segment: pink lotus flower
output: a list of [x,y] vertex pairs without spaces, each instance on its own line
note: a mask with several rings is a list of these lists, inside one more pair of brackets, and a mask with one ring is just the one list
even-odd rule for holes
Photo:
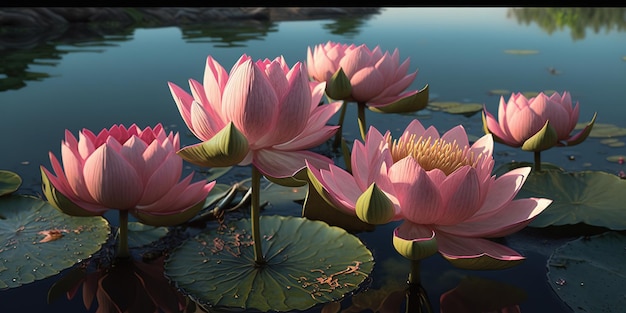
[[571,134],[577,124],[579,116],[579,103],[572,107],[571,95],[565,91],[561,96],[557,91],[550,96],[548,96],[542,92],[535,97],[528,99],[521,93],[513,93],[507,103],[501,96],[498,112],[498,120],[485,109],[483,115],[485,132],[493,134],[496,141],[514,147],[521,147],[525,150],[534,151],[540,151],[555,146],[570,146],[578,144],[585,140],[589,134],[595,120],[595,115],[586,128],[574,135]]
[[337,126],[327,126],[327,122],[338,110],[341,104],[337,102],[320,106],[319,103],[324,91],[325,84],[309,82],[305,65],[299,62],[290,69],[282,56],[272,60],[265,59],[254,62],[245,53],[235,64],[229,73],[209,55],[202,84],[190,78],[191,95],[173,83],[169,84],[172,95],[187,126],[202,143],[183,148],[179,153],[184,159],[201,166],[216,167],[253,164],[263,175],[275,178],[288,178],[305,168],[305,159],[317,166],[326,168],[333,161],[325,156],[306,150],[317,146],[329,139],[337,131]]
[[179,145],[179,135],[165,132],[161,124],[157,124],[153,129],[149,127],[141,129],[133,123],[128,129],[122,125],[114,125],[109,129],[104,129],[97,135],[85,128],[81,131],[77,140],[67,129],[61,147],[62,165],[51,151],[49,155],[54,174],[41,166],[44,187],[48,201],[67,214],[83,216],[100,215],[111,209],[129,212],[145,224],[156,225],[174,225],[185,221],[193,216],[201,209],[205,199],[215,183],[203,181],[191,183],[193,173],[180,181],[183,159],[176,155]]
[[[434,249],[457,266],[466,268],[510,266],[523,258],[520,254],[505,246],[486,239],[505,236],[522,229],[552,202],[547,199],[514,199],[530,172],[530,168],[518,168],[498,177],[492,176],[494,161],[492,156],[493,138],[487,134],[470,146],[465,129],[460,124],[440,136],[433,126],[425,129],[418,120],[413,120],[398,139],[392,139],[389,130],[383,135],[371,126],[364,143],[355,140],[351,157],[352,174],[334,165],[325,170],[309,165],[309,177],[320,193],[339,210],[347,214],[360,216],[365,193],[375,187],[383,193],[392,205],[392,214],[364,214],[378,224],[394,220],[404,221],[394,232],[394,242],[436,242]],[[376,193],[371,193],[376,205],[384,207],[384,203]],[[474,262],[478,258],[486,262]]]
[[[378,45],[372,51],[364,44],[358,46],[329,42],[317,45],[312,49],[307,47],[307,61],[309,76],[314,80],[320,82],[327,82],[327,93],[332,99],[367,103],[368,107],[390,112],[412,112],[423,108],[427,105],[428,97],[428,89],[420,90],[405,91],[413,82],[418,72],[408,73],[410,62],[409,58],[400,63],[398,48],[391,53],[387,51],[382,52]],[[349,82],[337,80],[339,70]],[[408,100],[401,103],[393,104],[404,99]]]

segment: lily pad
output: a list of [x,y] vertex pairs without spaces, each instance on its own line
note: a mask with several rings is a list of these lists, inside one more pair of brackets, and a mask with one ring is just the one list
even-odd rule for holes
[[128,222],[128,243],[129,247],[140,247],[151,243],[165,236],[169,232],[167,227],[158,227],[147,225],[137,222]]
[[256,265],[249,218],[231,223],[226,229],[201,233],[174,249],[165,263],[165,273],[182,291],[207,310],[223,308],[266,311],[306,310],[318,304],[335,301],[355,291],[371,273],[374,263],[372,254],[357,237],[338,227],[330,226],[323,222],[288,216],[261,216],[259,222],[262,239],[262,250],[267,264],[260,266]]
[[90,257],[93,253],[97,252],[109,237],[110,229],[108,222],[103,217],[74,217],[62,213],[43,200],[30,196],[16,196],[12,195],[0,198],[0,212],[5,219],[0,219],[0,275],[0,290],[16,287],[52,276],[67,268]]
[[473,116],[476,113],[482,111],[483,108],[483,104],[477,103],[464,103],[452,101],[446,102],[440,102],[431,102],[428,104],[428,108],[433,111],[441,111],[452,114],[460,114],[469,117]]
[[548,261],[548,271],[547,275],[550,285],[559,297],[575,312],[620,312],[626,305],[626,299],[623,287],[626,280],[626,249],[626,235],[615,232],[606,232],[602,234],[589,237],[584,237],[571,241],[556,249]]
[[487,92],[489,93],[487,94],[492,95],[497,95],[501,96],[510,95],[511,93],[512,92],[506,89],[494,89]]
[[[530,162],[509,162],[501,165],[494,170],[494,174],[497,176],[500,176],[514,169],[522,167],[534,167],[534,163]],[[541,170],[546,170],[565,171],[564,169],[554,164],[546,162],[541,162]]]
[[566,172],[553,170],[546,170],[539,172],[531,172],[524,185],[516,197],[523,198],[536,197],[552,199],[552,203],[528,225],[534,227],[540,227],[578,224],[583,223],[594,226],[604,227],[614,230],[626,230],[626,210],[623,209],[626,202],[626,181],[613,174],[597,171]]
[[626,159],[626,155],[613,155],[606,158],[606,160],[610,162],[620,163],[624,163],[624,162]]
[[522,49],[523,50],[515,49],[509,49],[511,50],[507,50],[503,51],[507,54],[524,55],[538,54],[539,52],[538,50]]
[[[599,138],[606,138],[626,136],[626,128],[619,127],[615,125],[611,124],[601,123],[595,123],[588,137]],[[579,130],[584,129],[587,125],[587,123],[577,123],[574,129]]]
[[22,183],[21,177],[16,173],[10,171],[4,170],[0,170],[0,196],[6,195],[15,192],[19,188]]

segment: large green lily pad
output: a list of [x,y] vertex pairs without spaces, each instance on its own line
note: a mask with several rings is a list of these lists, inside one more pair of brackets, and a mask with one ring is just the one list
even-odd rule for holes
[[[620,127],[613,124],[601,123],[594,123],[593,129],[592,129],[588,137],[595,138],[610,138],[617,137],[626,136],[626,128]],[[587,125],[587,123],[577,123],[574,130],[579,130],[584,129]]]
[[613,174],[597,171],[566,172],[555,170],[546,170],[539,172],[531,172],[524,185],[518,194],[516,198],[538,197],[552,199],[552,203],[528,225],[534,227],[540,227],[578,224],[583,223],[594,226],[604,227],[614,230],[626,230],[626,211],[624,205],[626,201],[626,181]]
[[20,176],[16,173],[10,171],[4,170],[0,170],[0,196],[6,195],[16,191],[20,186],[22,184],[22,180]]
[[41,199],[30,196],[16,196],[12,195],[0,198],[0,212],[5,219],[0,219],[0,290],[12,288],[54,275],[89,257],[100,249],[109,237],[110,229],[108,222],[103,217],[73,217],[62,213]]
[[335,301],[355,291],[371,273],[374,263],[372,254],[357,237],[338,227],[330,226],[323,222],[309,220],[305,218],[288,216],[260,216],[260,226],[262,251],[267,262],[266,266],[256,266],[249,219],[244,219],[231,223],[227,229],[200,233],[172,251],[165,264],[165,273],[181,290],[207,309],[243,309],[247,311],[280,311],[305,310],[318,304]]
[[[128,222],[128,243],[129,247],[141,247],[156,241],[163,237],[167,235],[169,231],[167,227],[157,227],[144,224],[137,222]],[[118,230],[118,236],[119,234],[119,228]]]
[[575,312],[621,312],[626,306],[626,298],[624,294],[624,286],[626,282],[626,249],[626,236],[617,232],[606,232],[602,234],[589,237],[584,237],[571,241],[556,249],[548,261],[548,271],[547,275],[550,285],[561,299]]

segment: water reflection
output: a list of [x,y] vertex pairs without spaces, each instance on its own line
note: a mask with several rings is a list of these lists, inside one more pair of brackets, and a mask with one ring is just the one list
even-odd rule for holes
[[603,30],[608,33],[613,30],[620,32],[626,30],[626,8],[586,8],[512,8],[507,11],[507,16],[516,18],[520,24],[528,25],[534,22],[543,30],[549,34],[569,28],[571,32],[571,38],[574,40],[580,40],[585,38],[587,28],[591,28],[596,34]]
[[374,15],[365,15],[361,16],[353,16],[338,18],[331,22],[322,25],[323,29],[328,30],[330,34],[337,35],[342,35],[348,38],[352,38],[360,33],[360,28],[364,25],[366,21],[370,19]]
[[264,21],[251,20],[247,21],[219,22],[197,25],[186,25],[180,27],[185,41],[192,43],[213,43],[215,47],[222,48],[241,47],[245,47],[247,41],[254,40],[262,40],[270,33],[278,31],[277,23],[269,21]]
[[70,300],[77,301],[77,295],[81,294],[83,304],[88,312],[94,306],[97,312],[162,312],[166,313],[175,312],[192,312],[196,305],[174,289],[163,274],[164,255],[152,260],[146,261],[129,258],[121,259],[115,259],[111,265],[97,265],[96,269],[89,269],[85,266],[75,268],[57,281],[51,288],[49,292],[49,301],[55,301],[57,297],[64,295]]
[[[31,70],[31,66],[54,66],[58,65],[63,56],[72,52],[104,52],[103,47],[115,46],[117,42],[132,40],[133,28],[114,28],[99,27],[93,26],[74,26],[63,28],[49,28],[43,31],[37,30],[22,29],[9,32],[0,32],[0,91],[15,90],[25,87],[27,81],[39,81],[47,78],[51,75],[45,72]],[[77,49],[60,48],[59,46],[69,46]]]

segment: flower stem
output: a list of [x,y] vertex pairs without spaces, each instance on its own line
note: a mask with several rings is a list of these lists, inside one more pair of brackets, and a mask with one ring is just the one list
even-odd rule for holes
[[410,271],[407,283],[410,285],[416,285],[421,284],[420,265],[420,261],[418,260],[411,260],[411,271]]
[[421,283],[420,266],[420,260],[412,260],[411,263],[411,271],[410,271],[407,283],[408,283],[408,288],[406,292],[406,308],[405,312],[433,313],[432,307],[426,291],[423,287]]
[[252,169],[251,186],[252,190],[251,201],[251,223],[252,235],[254,250],[254,260],[257,266],[262,266],[266,264],[266,261],[262,253],[261,241],[260,228],[260,184],[261,174],[256,166],[252,165]]
[[536,172],[540,172],[541,170],[541,158],[540,151],[534,151],[534,168]]
[[365,111],[366,103],[364,102],[358,102],[358,124],[362,139],[365,140],[366,134],[366,129],[367,125],[366,122]]
[[128,210],[119,210],[119,226],[118,243],[116,257],[119,258],[130,258],[130,253],[128,243]]
[[339,118],[338,125],[339,127],[335,135],[335,138],[333,144],[333,150],[337,150],[341,143],[342,137],[342,132],[344,120],[345,118],[347,103],[346,101],[343,101]]

